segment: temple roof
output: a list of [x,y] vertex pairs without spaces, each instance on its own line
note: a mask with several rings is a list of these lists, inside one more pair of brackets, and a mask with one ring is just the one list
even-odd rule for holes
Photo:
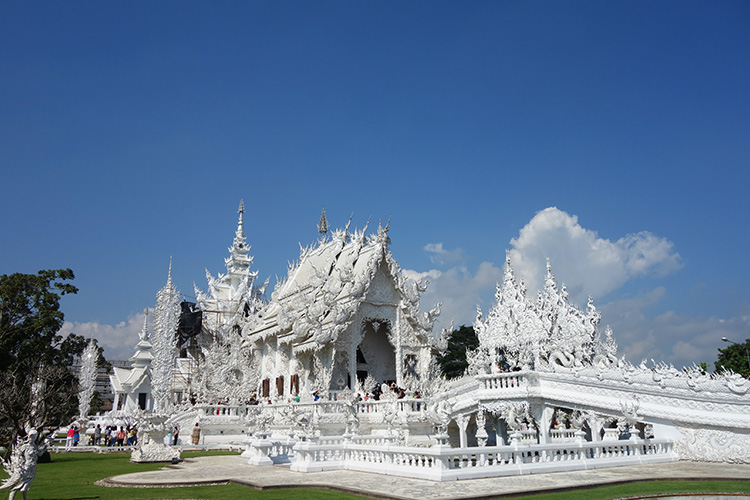
[[296,348],[311,349],[334,340],[350,323],[361,302],[365,299],[378,270],[382,270],[391,279],[397,295],[391,305],[401,307],[423,333],[431,329],[433,318],[427,324],[418,315],[419,294],[424,288],[403,276],[388,247],[388,228],[379,227],[376,235],[365,235],[366,229],[349,234],[348,225],[345,229],[334,231],[330,238],[321,231],[322,236],[318,243],[308,248],[301,248],[299,262],[290,265],[287,278],[277,284],[270,303],[257,317],[255,323],[245,328],[244,334],[249,344],[272,335],[288,336]]

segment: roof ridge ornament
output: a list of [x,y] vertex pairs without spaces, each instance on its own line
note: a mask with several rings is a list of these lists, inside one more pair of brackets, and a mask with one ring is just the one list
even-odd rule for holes
[[241,199],[238,209],[238,224],[233,242],[233,247],[229,250],[232,252],[238,250],[246,250],[246,236],[244,232],[244,217],[243,217],[245,210],[244,205],[244,201]]
[[378,239],[385,241],[386,244],[390,243],[390,240],[388,236],[388,232],[390,228],[391,217],[389,215],[389,218],[385,227],[385,228],[382,227],[382,223],[380,219],[379,220],[378,227],[377,231]]
[[168,274],[167,286],[172,286],[172,256],[170,256],[170,258]]
[[353,218],[354,212],[352,212],[348,221],[344,229],[344,233],[345,239],[348,234],[349,229]]
[[144,311],[144,322],[142,330],[139,333],[139,340],[144,341],[148,340],[148,307],[146,307]]
[[320,235],[321,242],[325,242],[329,229],[328,222],[326,217],[325,208],[323,207],[322,211],[317,227],[318,231]]

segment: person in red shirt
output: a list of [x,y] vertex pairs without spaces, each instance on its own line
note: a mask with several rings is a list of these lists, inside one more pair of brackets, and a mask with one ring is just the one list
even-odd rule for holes
[[65,449],[67,451],[71,451],[72,446],[74,445],[74,438],[76,430],[75,426],[71,426],[67,432],[66,442]]

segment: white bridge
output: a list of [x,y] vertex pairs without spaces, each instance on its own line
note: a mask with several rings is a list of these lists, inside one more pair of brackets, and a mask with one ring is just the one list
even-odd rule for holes
[[596,468],[673,461],[681,459],[750,463],[750,382],[737,376],[718,376],[658,367],[650,368],[626,364],[620,367],[572,369],[559,367],[554,371],[524,371],[464,377],[441,389],[441,394],[424,399],[356,400],[349,391],[331,392],[325,400],[251,405],[197,405],[174,420],[185,424],[198,419],[202,428],[248,426],[245,455],[253,465],[289,464],[293,470],[302,472],[343,469],[434,480],[450,480]]

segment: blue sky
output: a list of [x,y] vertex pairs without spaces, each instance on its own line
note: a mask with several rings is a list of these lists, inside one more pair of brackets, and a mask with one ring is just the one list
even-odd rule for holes
[[392,252],[405,270],[434,278],[422,306],[444,301],[444,321],[472,322],[477,302],[487,311],[508,249],[531,288],[546,257],[579,304],[591,293],[624,352],[634,359],[653,357],[680,364],[714,360],[721,336],[747,339],[750,320],[746,263],[750,141],[750,8],[747,2],[161,2],[0,2],[0,168],[2,172],[0,274],[70,266],[80,293],[63,301],[67,330],[98,337],[111,358],[129,356],[143,313],[165,281],[171,255],[176,285],[186,295],[205,285],[204,269],[221,273],[234,230],[239,199],[247,204],[246,231],[261,278],[282,276],[302,245],[314,241],[321,207],[325,207],[332,227],[342,227],[353,211],[355,226],[391,217]]

